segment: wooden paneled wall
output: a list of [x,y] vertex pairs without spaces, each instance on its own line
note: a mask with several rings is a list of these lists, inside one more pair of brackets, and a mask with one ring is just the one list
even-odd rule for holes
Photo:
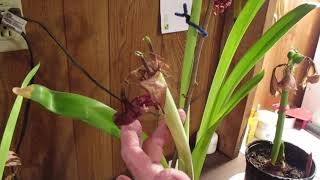
[[[43,22],[84,66],[93,75],[102,83],[119,95],[122,81],[130,72],[139,66],[139,61],[134,55],[134,50],[147,50],[146,46],[142,40],[145,35],[149,35],[152,39],[156,49],[164,58],[166,63],[170,65],[170,69],[167,73],[170,87],[175,97],[178,98],[179,83],[185,40],[185,32],[162,35],[160,34],[159,1],[141,0],[77,0],[22,0],[24,14],[29,17]],[[26,135],[20,150],[23,165],[19,174],[19,179],[28,180],[74,180],[112,179],[125,171],[125,167],[121,159],[119,140],[83,123],[58,116],[48,112],[38,105],[32,103]],[[35,82],[56,90],[74,92],[95,98],[115,108],[120,108],[119,103],[94,85],[77,69],[71,64],[67,62],[65,56],[40,28],[32,24],[28,24],[27,30],[37,62],[41,62],[41,67]],[[199,97],[192,105],[192,132],[196,131],[200,121],[208,87],[208,75],[215,69],[220,49],[224,16],[219,15],[214,18],[210,26],[209,36],[206,42],[202,57],[201,68],[198,81],[199,85],[194,95]],[[29,59],[27,50],[0,54],[0,122],[2,131],[15,97],[11,91],[12,87],[18,86],[29,69]],[[152,114],[142,119],[143,127],[147,132],[151,132],[157,126],[158,120]],[[10,149],[15,149],[17,139],[21,130],[21,124],[17,126],[15,141]],[[128,93],[132,95],[139,93],[137,86],[130,86]],[[166,148],[168,152],[172,149],[172,145]]]

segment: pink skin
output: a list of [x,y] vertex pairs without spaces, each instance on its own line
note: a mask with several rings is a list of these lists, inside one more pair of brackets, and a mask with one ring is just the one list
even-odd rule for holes
[[[160,163],[162,156],[163,146],[172,140],[170,132],[165,123],[161,123],[151,136],[144,142],[141,149],[141,144],[140,137],[142,132],[142,128],[140,123],[137,119],[134,122],[128,125],[122,126],[121,131],[121,153],[122,157],[128,168],[132,174],[135,180],[190,180],[190,178],[183,172],[172,168],[164,169]],[[117,178],[117,180],[132,180],[129,177],[122,175]],[[179,110],[180,117],[184,121],[186,116],[183,110]]]

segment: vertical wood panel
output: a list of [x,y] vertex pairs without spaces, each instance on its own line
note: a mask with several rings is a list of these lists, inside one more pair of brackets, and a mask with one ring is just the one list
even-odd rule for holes
[[[87,0],[80,0],[76,1],[70,0],[64,0],[67,44],[68,49],[78,58],[80,62],[99,82],[108,87],[110,83],[109,60],[109,39],[108,35],[109,30],[108,11],[108,1],[100,0],[94,2]],[[79,179],[84,180],[93,179],[100,180],[111,179],[113,163],[112,158],[112,140],[110,136],[103,132],[84,123],[75,120],[74,125],[76,150],[77,152],[77,163],[79,170]],[[71,91],[85,95],[94,98],[109,105],[110,99],[109,95],[97,87],[89,80],[77,69],[69,63],[70,81],[70,87]]]
[[[77,168],[75,162],[75,155],[73,131],[73,126],[71,121],[57,116],[47,111],[36,104],[32,104],[30,111],[29,122],[25,138],[21,148],[21,154],[23,165],[20,175],[21,179],[77,179]],[[35,52],[36,60],[42,63],[40,71],[37,75],[36,82],[43,84],[51,88],[64,91],[69,91],[68,80],[67,64],[63,55],[43,31],[36,26],[29,24],[27,31],[28,36],[31,38],[33,49]],[[31,1],[23,1],[23,6],[25,15],[43,22],[48,26],[61,42],[65,41],[64,32],[63,14],[62,7],[63,9],[62,1],[38,0]],[[26,59],[21,59],[25,61]]]
[[[110,67],[111,87],[114,92],[120,93],[121,87],[121,83],[127,76],[130,72],[140,66],[140,61],[134,55],[134,50],[148,50],[142,39],[145,35],[149,35],[153,41],[156,49],[160,52],[160,47],[161,39],[159,35],[160,26],[159,25],[159,1],[141,0],[118,0],[116,1],[109,1],[109,8],[110,6],[109,16],[110,24],[109,22],[110,44],[110,61],[112,66]],[[125,167],[121,159],[120,152],[120,141],[115,139],[113,143],[113,171],[115,177],[124,171]],[[153,117],[147,116],[142,121],[143,129],[150,133],[157,123],[157,119]],[[129,89],[129,94],[131,97],[138,94],[140,92],[139,87],[132,85]],[[120,108],[120,103],[116,100],[112,99],[111,104],[114,107]]]

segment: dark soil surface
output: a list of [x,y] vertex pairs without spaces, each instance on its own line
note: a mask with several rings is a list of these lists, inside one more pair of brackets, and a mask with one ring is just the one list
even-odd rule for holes
[[249,161],[253,164],[258,168],[270,174],[271,174],[282,177],[291,178],[297,178],[297,179],[306,177],[304,172],[295,167],[290,166],[290,165],[285,162],[277,164],[274,167],[271,163],[271,158],[270,160],[271,154],[271,149],[259,149],[261,150],[251,152],[249,155]]

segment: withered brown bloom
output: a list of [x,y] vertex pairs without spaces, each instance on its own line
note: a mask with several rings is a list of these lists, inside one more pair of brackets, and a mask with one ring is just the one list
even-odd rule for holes
[[306,87],[308,83],[314,84],[319,82],[320,78],[320,76],[317,71],[316,67],[312,59],[310,58],[306,58],[307,62],[308,62],[307,69],[304,74],[303,76],[303,80],[301,84],[304,89]]
[[286,66],[286,67],[283,72],[283,77],[281,81],[279,82],[279,86],[282,90],[293,91],[297,90],[297,86],[295,77],[293,76],[292,71],[290,66]]
[[214,0],[214,10],[215,14],[223,13],[230,5],[231,7],[232,1],[233,0]]
[[162,110],[165,101],[167,86],[160,82],[160,74],[163,68],[167,68],[168,67],[162,60],[160,56],[153,52],[153,47],[149,43],[149,48],[151,52],[146,57],[142,52],[136,51],[136,55],[140,58],[142,65],[138,68],[130,73],[127,79],[125,81],[127,85],[133,83],[137,84],[146,91],[144,95],[135,97],[130,101],[124,96],[122,102],[123,108],[121,112],[116,113],[114,118],[115,122],[118,126],[129,124],[138,119],[144,112],[148,112],[151,107],[157,110]]
[[116,113],[114,119],[115,122],[118,126],[125,125],[129,124],[136,120],[145,112],[151,107],[158,109],[159,106],[157,102],[153,101],[151,96],[149,94],[145,94],[145,95],[135,97],[132,101],[124,101],[123,104],[123,111],[119,112]]

